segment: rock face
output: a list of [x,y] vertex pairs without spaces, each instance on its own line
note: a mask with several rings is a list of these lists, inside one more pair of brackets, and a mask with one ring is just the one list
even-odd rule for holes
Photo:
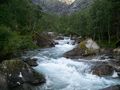
[[114,71],[114,68],[111,66],[107,64],[99,64],[101,65],[97,65],[92,68],[92,74],[100,76],[112,75]]
[[49,47],[54,47],[55,45],[55,43],[52,37],[47,33],[41,33],[35,32],[33,35],[33,42],[40,47],[46,48]]
[[33,2],[34,3],[38,5],[42,6],[42,8],[44,11],[45,12],[55,13],[60,14],[69,14],[79,10],[81,10],[88,7],[88,6],[92,4],[93,0],[32,0]]
[[70,58],[80,58],[94,55],[99,52],[100,47],[99,47],[97,43],[91,39],[87,39],[83,41],[78,44],[77,47],[70,51],[64,54],[65,57]]
[[120,85],[114,85],[116,86],[111,86],[100,90],[120,90]]
[[4,60],[0,66],[0,70],[4,75],[5,77],[6,75],[6,79],[5,79],[7,82],[9,88],[13,88],[19,86],[20,86],[24,83],[28,83],[34,85],[36,85],[41,84],[46,82],[44,81],[46,81],[44,76],[43,75],[38,73],[28,65],[24,62],[20,60],[6,60],[5,62]]

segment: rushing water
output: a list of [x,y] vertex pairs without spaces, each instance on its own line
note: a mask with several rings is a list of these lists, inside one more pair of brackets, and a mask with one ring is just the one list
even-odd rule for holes
[[38,87],[38,89],[36,90],[97,90],[113,85],[120,84],[120,80],[114,78],[117,76],[115,72],[112,78],[112,76],[108,78],[99,77],[90,73],[90,70],[91,64],[86,62],[79,62],[69,59],[62,57],[63,54],[68,51],[74,48],[76,46],[71,44],[74,41],[72,41],[68,38],[63,39],[65,40],[58,40],[59,44],[52,48],[48,48],[40,50],[33,58],[38,58],[38,63],[40,64],[36,67],[35,68],[37,71],[43,73],[46,77],[47,83],[42,86]]

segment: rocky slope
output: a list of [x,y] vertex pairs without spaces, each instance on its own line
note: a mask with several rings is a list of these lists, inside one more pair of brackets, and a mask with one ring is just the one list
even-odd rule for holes
[[36,4],[42,6],[43,11],[46,12],[54,13],[61,14],[69,14],[79,10],[81,10],[89,6],[89,4],[90,6],[93,0],[31,0]]

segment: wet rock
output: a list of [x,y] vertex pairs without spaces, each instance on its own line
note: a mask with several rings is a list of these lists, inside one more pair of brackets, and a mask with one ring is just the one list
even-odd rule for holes
[[109,63],[110,66],[111,64],[112,68],[113,66],[115,70],[118,74],[120,77],[120,60],[112,59],[113,60],[109,60],[108,64]]
[[43,83],[45,83],[45,78],[42,74],[38,73],[33,69],[26,63],[21,60],[7,60],[3,62],[2,63],[0,66],[1,72],[5,74],[4,75],[8,78],[6,80],[8,84],[9,88],[13,88],[21,85],[24,83],[29,83],[35,85],[35,84],[38,85],[38,84],[41,85]]
[[53,38],[49,37],[51,36],[45,33],[41,33],[35,32],[33,35],[33,42],[40,47],[46,48],[49,47],[54,47],[55,46],[55,42],[54,42]]
[[91,39],[85,39],[87,40],[83,41],[77,45],[77,47],[72,50],[67,52],[67,53],[64,54],[64,57],[71,58],[82,58],[95,55],[96,54],[99,52],[99,48],[100,48],[97,44],[96,42]]
[[114,68],[111,66],[107,64],[99,64],[95,65],[92,69],[92,74],[100,76],[103,76],[112,75],[114,71]]
[[58,45],[60,43],[56,42],[55,41],[55,45]]
[[116,86],[111,86],[100,90],[120,90],[120,85],[114,85]]
[[114,58],[113,54],[104,54],[100,56],[99,59],[100,60],[110,59],[114,59]]
[[26,82],[33,85],[38,85],[42,84],[46,82],[45,77],[41,74],[37,72],[32,69],[31,70],[27,71],[29,70],[23,70],[22,73],[24,82]]
[[23,62],[25,62],[30,66],[34,67],[38,66],[37,59],[36,58],[30,59],[32,58],[27,58],[23,60],[25,61]]

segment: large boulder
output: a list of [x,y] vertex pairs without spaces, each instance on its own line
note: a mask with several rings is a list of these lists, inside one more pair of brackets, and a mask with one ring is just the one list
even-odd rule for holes
[[120,85],[114,85],[116,86],[111,86],[100,90],[120,90]]
[[77,48],[72,49],[74,50],[69,51],[63,55],[66,57],[69,58],[80,58],[90,56],[92,56],[98,53],[100,48],[96,42],[91,39],[87,39],[79,43],[76,47]]
[[33,41],[37,46],[45,48],[50,47],[54,47],[55,45],[55,43],[52,37],[47,33],[42,33],[34,32],[33,37]]
[[111,66],[105,63],[101,63],[103,64],[98,64],[93,67],[92,70],[92,74],[100,76],[103,76],[112,75],[114,71],[114,68]]
[[11,88],[15,87],[20,86],[24,83],[28,83],[33,85],[37,85],[40,84],[45,83],[45,77],[41,74],[37,72],[33,69],[27,64],[24,62],[20,60],[6,60],[5,62],[4,60],[0,66],[0,70],[7,78],[8,87]]

